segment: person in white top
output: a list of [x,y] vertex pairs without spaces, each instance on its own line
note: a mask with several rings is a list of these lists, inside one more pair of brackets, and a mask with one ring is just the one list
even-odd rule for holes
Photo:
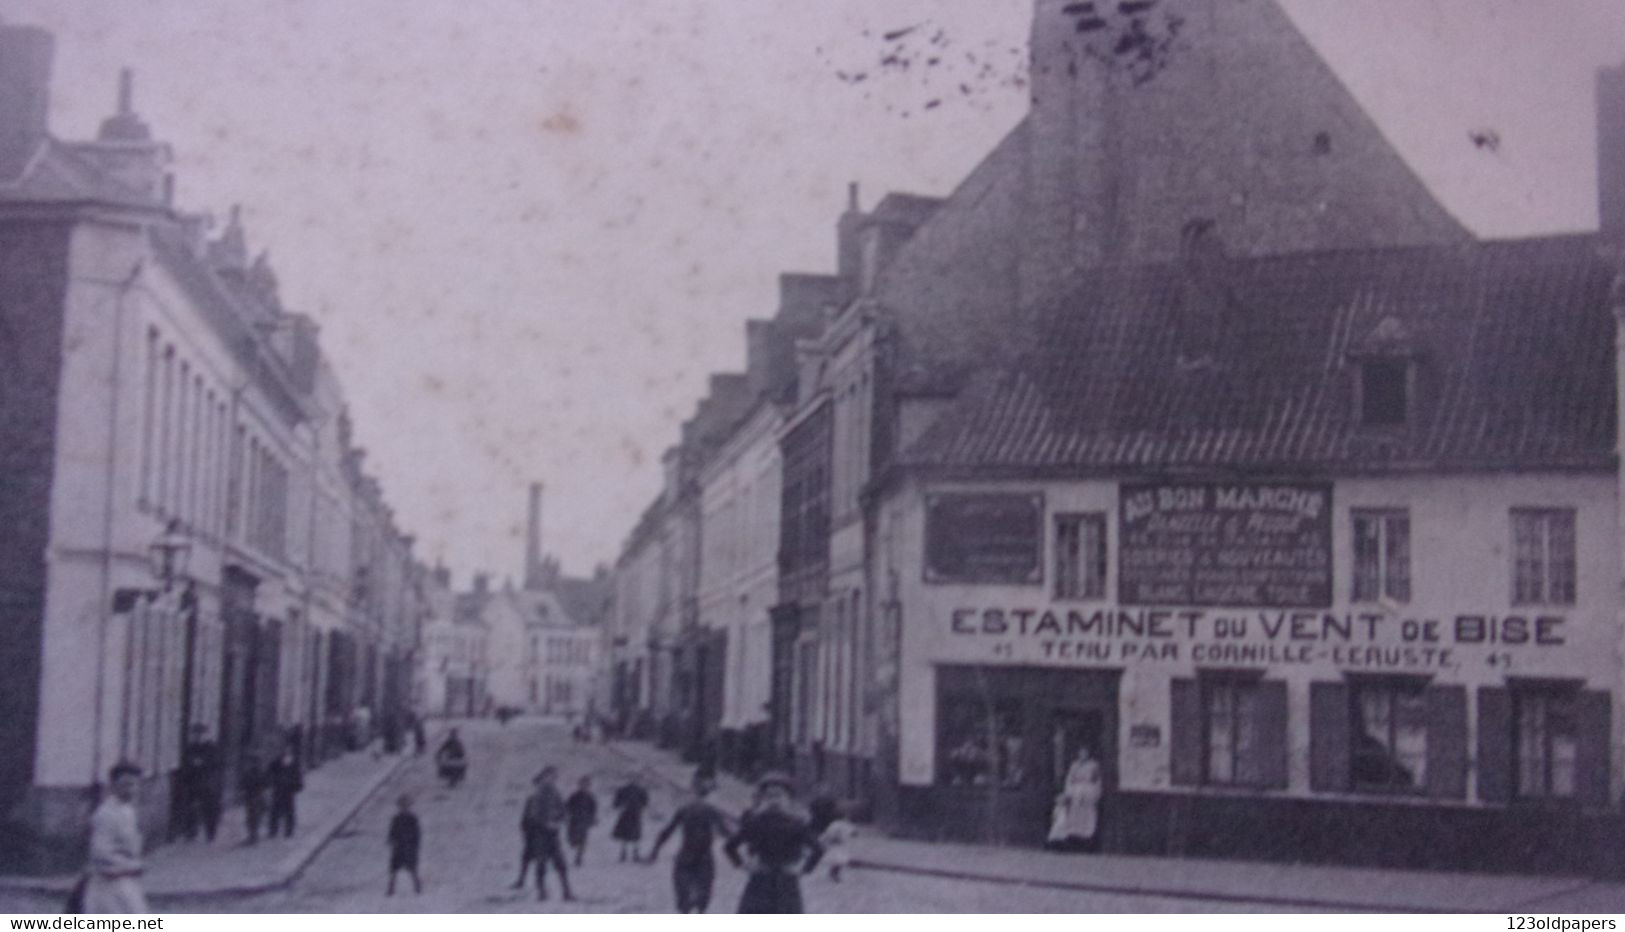
[[135,801],[139,786],[140,770],[136,765],[121,761],[110,770],[110,791],[92,814],[88,865],[82,904],[86,913],[151,913],[140,880],[143,871],[142,852],[143,843]]
[[1089,748],[1085,746],[1079,749],[1067,772],[1062,790],[1057,796],[1052,813],[1052,821],[1047,840],[1050,846],[1068,850],[1093,850],[1097,845],[1098,809],[1102,792],[1102,776],[1100,764],[1093,757]]

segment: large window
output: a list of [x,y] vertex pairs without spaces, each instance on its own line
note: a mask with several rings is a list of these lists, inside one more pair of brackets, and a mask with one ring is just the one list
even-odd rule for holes
[[957,494],[931,495],[927,497],[925,579],[930,582],[1036,583],[1042,581],[1042,496],[1024,494]]
[[1410,522],[1408,512],[1396,509],[1386,510],[1355,510],[1352,514],[1354,568],[1351,598],[1356,602],[1375,602],[1384,599],[1407,603],[1411,596]]
[[1579,736],[1576,691],[1559,688],[1514,690],[1513,697],[1515,794],[1523,798],[1570,798],[1576,795]]
[[938,774],[940,783],[952,786],[1013,787],[1021,785],[1025,779],[1024,758],[1025,745],[1021,727],[1021,706],[1018,700],[1011,698],[991,698],[968,693],[945,693],[939,706]]
[[1427,786],[1428,734],[1428,703],[1424,683],[1418,680],[1396,678],[1360,681],[1352,684],[1350,775],[1355,789],[1402,790],[1421,790]]
[[1576,568],[1575,511],[1571,509],[1513,509],[1511,513],[1514,561],[1513,602],[1519,605],[1573,605],[1576,600]]
[[1055,559],[1055,594],[1057,599],[1104,599],[1107,561],[1106,542],[1106,517],[1104,513],[1058,514],[1055,519],[1056,532]]

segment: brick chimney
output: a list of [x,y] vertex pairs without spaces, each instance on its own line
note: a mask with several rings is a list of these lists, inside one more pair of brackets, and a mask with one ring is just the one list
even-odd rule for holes
[[19,176],[48,133],[48,100],[54,41],[51,34],[37,27],[23,26],[0,26],[0,180],[11,181]]
[[169,171],[173,153],[166,144],[154,140],[150,128],[136,113],[134,107],[134,74],[130,68],[121,69],[115,113],[102,122],[97,138],[92,142],[75,145],[76,151],[94,160],[105,173],[140,197],[153,203],[170,206],[173,196],[173,177]]
[[842,282],[844,293],[839,297],[843,303],[855,295],[862,267],[862,247],[860,239],[865,216],[860,207],[859,198],[859,185],[853,181],[848,188],[848,204],[837,222],[837,273]]
[[1625,62],[1616,67],[1601,69],[1598,74],[1597,87],[1598,187],[1599,228],[1605,235],[1625,239]]

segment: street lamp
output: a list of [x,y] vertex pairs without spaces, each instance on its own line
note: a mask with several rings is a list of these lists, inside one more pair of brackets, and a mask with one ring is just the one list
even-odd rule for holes
[[177,578],[185,575],[191,548],[190,539],[181,531],[179,519],[171,519],[163,532],[148,548],[154,574],[162,581],[165,593],[172,588]]

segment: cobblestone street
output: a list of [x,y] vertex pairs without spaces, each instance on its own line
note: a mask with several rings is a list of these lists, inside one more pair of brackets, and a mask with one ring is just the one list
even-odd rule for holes
[[[671,912],[670,859],[677,846],[668,843],[658,864],[621,864],[609,835],[608,801],[616,786],[637,771],[637,764],[613,747],[572,744],[563,726],[519,720],[505,727],[484,721],[461,727],[473,761],[468,781],[452,790],[436,779],[429,755],[410,762],[371,797],[290,888],[246,897],[223,896],[154,903],[159,910],[186,912]],[[809,912],[1185,912],[1196,910],[1255,912],[1272,908],[1264,905],[1080,892],[999,882],[912,876],[856,869],[835,884],[821,871],[803,883]],[[513,891],[519,846],[518,819],[530,777],[548,761],[561,767],[561,785],[569,789],[581,775],[591,774],[601,807],[601,822],[590,840],[584,867],[571,872],[577,902],[560,902],[556,882],[549,882],[550,901],[538,903],[533,886]],[[394,898],[385,896],[385,831],[399,793],[412,792],[424,828],[423,894],[413,895],[404,876]],[[644,770],[653,800],[646,823],[644,851],[679,799],[668,781]],[[712,911],[733,912],[745,877],[724,863],[720,865]],[[55,911],[56,901],[42,896],[0,893],[0,912]]]

